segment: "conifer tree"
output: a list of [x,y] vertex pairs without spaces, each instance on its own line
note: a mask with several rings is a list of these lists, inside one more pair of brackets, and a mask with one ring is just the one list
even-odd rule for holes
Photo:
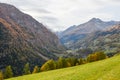
[[83,64],[83,59],[81,57],[79,60],[79,65]]
[[31,73],[30,70],[29,63],[26,63],[23,70],[23,74],[26,74],[24,75],[29,74]]
[[58,69],[59,68],[63,68],[68,67],[68,63],[67,63],[66,59],[65,59],[61,57],[60,57],[57,62]]
[[58,68],[62,68],[63,66],[62,58],[61,57],[58,59],[58,63],[57,66],[58,64]]
[[66,59],[67,63],[71,64],[71,66],[75,66],[78,62],[79,63],[77,59],[75,58],[68,58]]
[[7,66],[5,70],[5,75],[4,73],[5,77],[5,78],[9,78],[13,77],[13,72],[11,66]]

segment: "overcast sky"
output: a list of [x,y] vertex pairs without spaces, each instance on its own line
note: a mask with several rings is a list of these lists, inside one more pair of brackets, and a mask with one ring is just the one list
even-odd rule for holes
[[65,29],[73,25],[77,25],[85,22],[94,17],[99,18],[105,21],[113,20],[120,21],[120,0],[0,0],[0,2],[13,4],[15,6],[25,13],[29,14],[40,22],[47,26],[50,29],[54,31],[60,31]]

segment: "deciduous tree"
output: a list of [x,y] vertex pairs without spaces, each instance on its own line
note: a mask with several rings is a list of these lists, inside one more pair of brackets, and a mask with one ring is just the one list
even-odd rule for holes
[[39,67],[37,66],[35,66],[33,72],[31,73],[38,73],[39,71]]
[[4,79],[2,71],[0,71],[0,80],[4,80]]
[[43,64],[40,70],[42,71],[46,71],[56,69],[56,64],[54,60],[48,60],[47,62]]

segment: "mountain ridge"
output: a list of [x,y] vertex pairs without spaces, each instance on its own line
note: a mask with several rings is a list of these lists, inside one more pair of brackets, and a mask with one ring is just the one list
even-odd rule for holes
[[98,31],[90,34],[85,38],[81,40],[80,40],[73,45],[71,45],[75,47],[73,48],[82,49],[91,49],[93,51],[104,51],[107,55],[112,56],[117,53],[120,52],[119,46],[120,46],[119,42],[120,44],[120,24],[118,24],[111,27],[111,28],[105,31]]
[[41,66],[45,61],[52,58],[53,59],[55,59],[59,56],[56,56],[56,54],[58,55],[64,51],[64,48],[59,41],[58,37],[52,32],[45,27],[42,23],[40,23],[30,16],[22,12],[15,7],[11,5],[3,3],[0,3],[0,65],[0,69],[4,69],[6,66],[11,65],[12,65],[14,73],[17,75],[18,75],[22,74],[22,70],[21,70],[23,67],[27,62],[30,63],[32,69],[35,65],[37,65]]
[[69,28],[64,31],[63,30],[63,34],[61,31],[60,40],[65,46],[69,48],[70,45],[74,44],[74,42],[78,42],[76,41],[80,40],[84,38],[89,34],[96,31],[102,31],[106,30],[114,25],[119,24],[120,22],[120,21],[102,21],[101,19],[97,18],[93,18],[91,19],[85,23],[79,25],[71,28],[72,27]]

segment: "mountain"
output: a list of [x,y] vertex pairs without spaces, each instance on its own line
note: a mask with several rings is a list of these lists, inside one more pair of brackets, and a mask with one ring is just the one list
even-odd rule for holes
[[75,48],[84,49],[88,49],[89,48],[93,50],[93,51],[97,51],[100,50],[105,51],[106,55],[107,54],[113,55],[115,53],[120,52],[120,24],[113,26],[110,28],[104,31],[97,31],[88,35],[87,37],[77,42],[73,45]]
[[40,23],[30,16],[24,13],[23,13],[15,7],[11,5],[2,3],[0,3],[0,69],[4,69],[6,66],[11,65],[13,68],[15,74],[21,74],[22,72],[23,65],[28,62],[29,62],[32,67],[36,65],[40,65],[39,66],[45,62],[47,60],[53,58],[51,59],[56,59],[58,54],[61,53],[64,49],[60,43],[58,37],[53,33],[47,29],[44,25]]
[[67,47],[70,48],[72,44],[73,46],[74,42],[76,42],[84,38],[89,34],[91,33],[99,30],[100,31],[106,30],[107,29],[114,25],[120,23],[117,21],[109,21],[105,22],[101,20],[98,18],[92,18],[92,19],[85,23],[81,24],[77,26],[75,25],[70,27],[66,30],[62,32],[61,33],[59,37],[61,42]]

